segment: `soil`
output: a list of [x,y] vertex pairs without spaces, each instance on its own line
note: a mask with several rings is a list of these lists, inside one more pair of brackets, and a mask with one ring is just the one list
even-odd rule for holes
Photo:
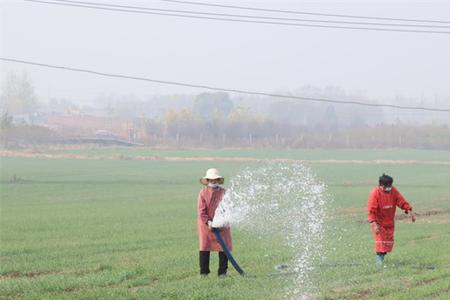
[[306,160],[284,159],[279,158],[269,159],[246,157],[177,157],[147,156],[136,156],[114,155],[107,156],[99,155],[62,154],[57,154],[41,153],[38,151],[20,151],[4,150],[0,152],[0,157],[13,157],[34,158],[51,159],[58,158],[88,160],[136,160],[140,161],[144,160],[153,161],[215,161],[238,162],[259,162],[300,163],[325,164],[378,164],[401,165],[450,165],[450,161],[433,161],[411,160],[337,160],[333,159],[321,160]]

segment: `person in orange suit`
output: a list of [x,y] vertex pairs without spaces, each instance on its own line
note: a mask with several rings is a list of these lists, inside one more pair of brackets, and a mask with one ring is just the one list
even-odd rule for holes
[[[223,198],[225,191],[222,186],[224,182],[224,178],[219,175],[219,170],[212,168],[206,171],[206,175],[199,180],[203,186],[198,195],[197,218],[199,245],[199,253],[200,275],[207,276],[210,272],[209,266],[210,256],[210,251],[218,252],[219,256],[219,264],[218,275],[221,277],[226,276],[228,265],[228,259],[227,257],[212,231],[212,222],[216,210]],[[227,247],[231,252],[232,248],[232,243],[230,227],[221,228],[221,234]]]
[[396,207],[398,207],[411,217],[412,222],[415,222],[416,218],[412,211],[412,207],[405,199],[402,195],[393,185],[393,177],[383,174],[379,179],[379,185],[372,190],[369,196],[368,203],[368,221],[370,222],[373,233],[374,234],[376,258],[377,263],[382,264],[387,253],[392,251],[394,243],[395,217]]

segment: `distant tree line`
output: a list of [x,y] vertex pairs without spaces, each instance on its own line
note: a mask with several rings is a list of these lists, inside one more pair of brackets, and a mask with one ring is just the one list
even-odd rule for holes
[[382,125],[353,128],[330,128],[326,127],[312,128],[306,126],[277,123],[270,119],[262,117],[258,118],[246,113],[245,111],[233,112],[226,118],[214,118],[210,120],[195,119],[193,112],[184,110],[177,112],[172,111],[167,113],[164,119],[159,121],[147,119],[141,120],[147,134],[146,138],[143,142],[148,145],[155,146],[190,147],[265,147],[292,148],[365,148],[369,149],[380,148],[405,148],[450,149],[450,126],[440,126]]
[[62,138],[58,133],[43,126],[30,125],[26,124],[13,124],[11,115],[6,112],[2,112],[0,119],[0,148],[13,148],[25,146],[57,143]]
[[[450,149],[450,127],[445,125],[413,126],[399,123],[394,125],[376,124],[377,117],[382,119],[382,113],[379,109],[371,110],[364,108],[353,108],[355,114],[345,122],[338,117],[334,106],[328,105],[322,113],[318,112],[311,117],[310,112],[314,110],[314,106],[305,111],[299,110],[296,103],[286,102],[271,107],[272,111],[278,110],[279,118],[275,119],[269,115],[258,114],[248,108],[234,107],[233,103],[227,93],[205,93],[199,95],[195,100],[193,109],[171,110],[167,111],[163,118],[157,119],[141,118],[139,126],[144,127],[146,134],[146,138],[143,142],[150,145],[166,145],[176,147],[268,147],[293,148],[384,148],[389,147]],[[298,119],[298,122],[289,122],[293,119]]]
[[[25,145],[57,143],[74,132],[56,132],[48,128],[44,122],[41,127],[32,122],[15,123],[14,118],[30,119],[39,114],[58,114],[63,115],[69,111],[75,111],[79,114],[94,115],[118,121],[118,118],[127,119],[132,126],[131,130],[139,134],[137,142],[152,146],[185,147],[269,147],[292,148],[381,148],[392,147],[450,149],[450,131],[448,123],[437,122],[432,125],[411,125],[419,123],[401,121],[408,118],[412,120],[426,119],[424,115],[417,115],[391,111],[387,117],[385,110],[380,108],[330,104],[255,97],[236,96],[233,100],[228,93],[221,92],[190,95],[159,96],[151,101],[141,101],[133,96],[122,98],[107,96],[101,101],[106,107],[90,107],[84,109],[69,101],[53,99],[46,104],[38,103],[31,83],[26,75],[20,76],[9,74],[4,82],[0,95],[0,104],[1,121],[0,142],[3,147],[16,147]],[[361,98],[357,95],[348,95],[340,88],[324,88],[304,87],[296,92],[292,93],[314,98],[346,99]],[[165,109],[159,113],[147,114],[161,108]],[[91,128],[93,132],[105,128]]]

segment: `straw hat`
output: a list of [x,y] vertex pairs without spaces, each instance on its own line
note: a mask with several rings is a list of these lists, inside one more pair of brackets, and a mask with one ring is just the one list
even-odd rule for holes
[[206,185],[208,184],[208,179],[219,179],[219,184],[223,184],[224,182],[224,178],[221,176],[220,175],[218,170],[214,168],[211,168],[206,171],[206,175],[202,178],[200,180],[201,184]]

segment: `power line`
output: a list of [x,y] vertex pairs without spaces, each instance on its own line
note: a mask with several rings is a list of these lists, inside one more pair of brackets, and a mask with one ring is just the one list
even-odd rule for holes
[[195,19],[213,20],[233,22],[278,25],[289,26],[304,27],[327,28],[355,30],[377,31],[394,32],[417,33],[442,34],[450,34],[450,31],[425,30],[403,29],[378,28],[368,27],[339,26],[331,25],[304,24],[266,21],[262,21],[238,19],[224,18],[201,16],[187,15],[183,14],[167,13],[125,9],[113,8],[67,3],[55,2],[51,2],[39,0],[23,0],[23,1],[46,4],[55,5],[74,7],[87,8],[101,10],[134,13],[156,15],[177,17]]
[[178,0],[161,0],[159,1],[168,2],[195,5],[215,7],[228,8],[237,9],[258,11],[269,12],[283,13],[296,14],[308,15],[323,16],[331,17],[352,18],[362,19],[385,20],[393,21],[416,22],[441,23],[445,23],[450,24],[450,21],[437,20],[421,19],[392,18],[386,17],[368,16],[352,15],[338,14],[334,14],[311,12],[273,9],[250,7],[219,4],[208,3],[202,2],[182,1]]
[[123,8],[128,9],[150,11],[158,11],[174,13],[192,14],[213,16],[247,18],[254,19],[273,20],[284,21],[307,22],[341,24],[358,25],[381,26],[408,27],[438,28],[450,28],[450,25],[433,25],[411,24],[389,23],[366,22],[344,21],[329,20],[307,19],[261,16],[249,15],[229,14],[208,12],[204,12],[185,10],[162,9],[138,6],[120,5],[103,3],[93,2],[80,1],[62,0],[51,0],[55,2],[71,3],[75,4],[104,7]]
[[170,85],[204,89],[227,92],[252,95],[272,97],[313,102],[356,105],[374,107],[386,107],[407,110],[415,110],[439,112],[450,112],[450,108],[448,109],[425,107],[406,106],[389,104],[375,103],[368,103],[359,101],[341,100],[337,100],[320,98],[293,96],[255,91],[217,87],[200,84],[194,84],[181,82],[147,78],[143,77],[108,73],[85,69],[64,66],[60,66],[30,61],[16,59],[3,57],[0,57],[0,60],[10,62],[23,64],[71,71],[92,74],[106,77],[126,79],[149,82]]

